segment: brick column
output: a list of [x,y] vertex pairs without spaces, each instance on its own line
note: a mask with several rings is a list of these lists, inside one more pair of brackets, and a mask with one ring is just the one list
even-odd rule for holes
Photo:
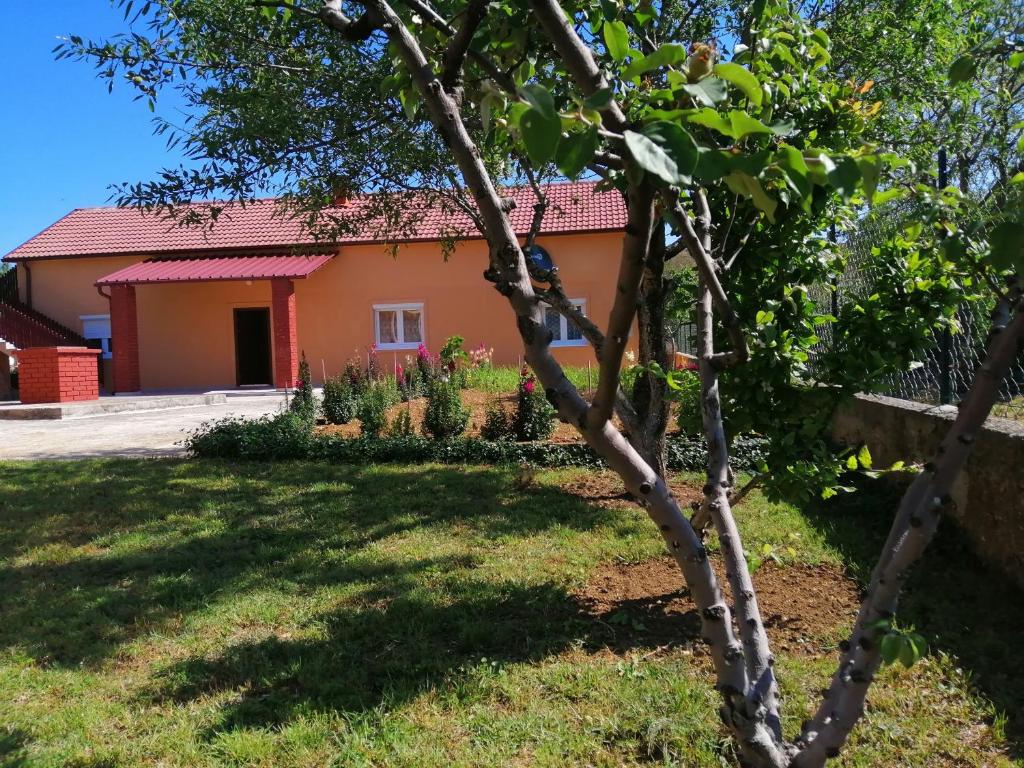
[[283,278],[276,278],[271,280],[272,292],[272,315],[274,366],[274,386],[280,389],[294,387],[298,376],[298,368],[299,364],[295,297],[293,281]]
[[112,285],[111,290],[111,315],[113,391],[117,393],[136,392],[141,390],[136,294],[134,285]]

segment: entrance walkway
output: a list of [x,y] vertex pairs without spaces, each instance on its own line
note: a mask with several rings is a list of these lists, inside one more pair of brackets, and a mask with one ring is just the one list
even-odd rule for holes
[[253,418],[278,412],[284,407],[285,396],[262,395],[249,397],[230,397],[223,403],[157,410],[111,413],[88,417],[53,420],[0,420],[0,460],[27,459],[68,459],[114,457],[153,457],[182,455],[184,449],[181,443],[187,434],[203,423],[233,415]]

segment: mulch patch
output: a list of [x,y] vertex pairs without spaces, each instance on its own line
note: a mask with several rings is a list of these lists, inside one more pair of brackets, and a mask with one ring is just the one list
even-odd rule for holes
[[[620,652],[633,648],[652,648],[691,647],[700,637],[699,615],[674,560],[667,556],[636,564],[612,563],[600,566],[575,596],[584,614],[601,622],[607,631],[607,648]],[[857,584],[834,565],[777,565],[767,562],[754,573],[754,582],[762,614],[774,650],[798,655],[815,656],[834,653],[836,632],[848,630],[855,618],[860,599]],[[716,556],[713,563],[729,599],[728,585],[724,583],[721,561]]]

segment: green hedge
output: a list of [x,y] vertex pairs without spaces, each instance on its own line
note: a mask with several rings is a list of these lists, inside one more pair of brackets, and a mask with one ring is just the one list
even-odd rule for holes
[[[601,468],[605,463],[584,443],[522,443],[466,438],[435,440],[415,435],[389,438],[345,438],[335,435],[312,434],[290,413],[254,420],[226,419],[204,425],[186,440],[186,449],[192,457],[261,460],[300,459],[350,464],[378,463],[527,464],[543,467],[568,467]],[[671,470],[701,471],[705,468],[706,454],[702,438],[673,435],[667,441],[667,464]],[[732,443],[733,468],[742,471],[755,469],[763,459],[765,442],[762,438],[739,436]]]

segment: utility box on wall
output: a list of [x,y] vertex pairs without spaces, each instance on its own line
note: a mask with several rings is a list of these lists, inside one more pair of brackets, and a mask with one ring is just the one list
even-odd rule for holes
[[98,358],[102,350],[81,347],[41,347],[14,351],[19,363],[19,400],[25,404],[50,403],[95,400],[99,398]]

